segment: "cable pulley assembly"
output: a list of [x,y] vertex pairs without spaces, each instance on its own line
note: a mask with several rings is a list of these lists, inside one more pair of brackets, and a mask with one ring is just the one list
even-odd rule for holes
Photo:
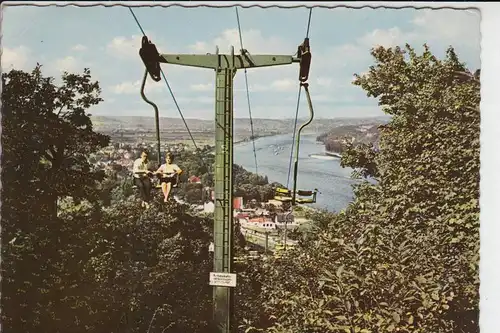
[[306,82],[308,79],[310,69],[311,61],[311,54],[309,42],[309,38],[305,38],[303,43],[298,47],[298,56],[300,60],[299,81],[302,82]]
[[148,40],[147,36],[142,36],[142,46],[139,52],[139,54],[150,76],[154,81],[158,82],[162,79],[160,75],[161,71],[159,60],[160,56],[158,51],[155,45]]

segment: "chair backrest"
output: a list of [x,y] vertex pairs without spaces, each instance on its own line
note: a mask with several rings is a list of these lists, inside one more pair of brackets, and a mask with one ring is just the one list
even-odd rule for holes
[[298,189],[297,194],[300,196],[312,196],[314,192],[315,191],[299,190]]

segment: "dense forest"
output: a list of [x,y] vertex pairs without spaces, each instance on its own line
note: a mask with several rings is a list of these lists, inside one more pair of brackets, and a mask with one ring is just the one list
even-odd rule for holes
[[[379,149],[374,150],[370,143],[347,143],[343,151],[342,165],[358,169],[362,176],[378,179],[376,183],[366,181],[355,186],[355,200],[340,214],[318,212],[313,214],[314,227],[300,235],[300,245],[280,258],[250,261],[237,264],[238,282],[235,292],[235,314],[239,332],[310,333],[443,332],[478,333],[479,295],[479,154],[480,94],[479,73],[468,70],[450,47],[443,59],[437,59],[426,46],[421,55],[408,45],[404,49],[379,47],[371,51],[375,63],[366,74],[356,77],[355,84],[378,101],[383,111],[393,118],[380,128]],[[80,74],[65,73],[59,86],[38,67],[30,72],[15,70],[2,74],[2,297],[2,328],[5,333],[128,332],[210,332],[212,292],[207,280],[213,261],[208,248],[212,235],[212,216],[194,214],[187,206],[155,200],[150,210],[144,210],[131,192],[125,192],[129,183],[117,174],[95,169],[88,161],[88,155],[109,144],[109,137],[95,132],[87,112],[102,101],[99,83],[92,80],[89,68]],[[265,178],[251,175],[235,165],[237,190],[248,196],[266,196],[271,186]],[[187,174],[202,174],[205,182],[210,183],[213,161],[205,154],[179,157]],[[237,252],[243,251],[244,241],[235,227]],[[262,186],[255,192],[247,184]],[[205,155],[205,164],[196,159]]]

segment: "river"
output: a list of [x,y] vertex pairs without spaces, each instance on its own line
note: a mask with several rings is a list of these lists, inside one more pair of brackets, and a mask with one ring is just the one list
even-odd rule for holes
[[[311,190],[318,188],[317,204],[311,206],[337,212],[347,207],[353,196],[351,185],[357,182],[349,177],[353,169],[340,167],[340,159],[336,158],[325,159],[310,157],[310,155],[324,155],[324,146],[316,142],[316,135],[306,134],[301,136],[297,189]],[[259,175],[267,175],[270,182],[278,182],[286,186],[289,166],[290,152],[292,145],[292,134],[258,138],[255,142]],[[234,162],[249,171],[255,172],[255,164],[252,141],[235,144],[234,149]],[[289,188],[293,187],[293,160],[290,175]]]

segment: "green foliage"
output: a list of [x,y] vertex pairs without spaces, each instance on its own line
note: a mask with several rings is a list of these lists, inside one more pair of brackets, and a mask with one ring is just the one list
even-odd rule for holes
[[[324,212],[301,212],[315,221],[309,230],[296,232],[300,245],[282,257],[237,264],[239,284],[235,291],[238,326],[244,332],[417,332],[478,332],[479,186],[479,79],[469,72],[450,48],[444,60],[438,60],[427,49],[419,56],[407,45],[406,50],[378,48],[372,51],[376,64],[354,82],[371,96],[378,98],[384,111],[394,117],[381,129],[379,150],[367,145],[348,146],[343,153],[342,164],[357,169],[363,177],[377,177],[378,183],[363,182],[355,187],[355,199],[346,210],[336,215]],[[213,219],[196,215],[185,206],[163,203],[159,195],[147,211],[134,198],[128,171],[116,167],[106,176],[90,167],[87,157],[108,144],[108,138],[94,132],[86,110],[100,101],[98,83],[92,82],[87,69],[83,75],[65,74],[61,87],[55,86],[51,78],[44,78],[38,66],[31,74],[14,70],[3,75],[2,160],[2,259],[3,297],[2,328],[7,332],[206,332],[211,316],[212,289],[206,281],[213,262],[207,247],[212,238]],[[275,185],[234,165],[235,193],[249,199],[265,200],[272,196]],[[213,179],[207,169],[215,162],[208,150],[195,155],[189,152],[180,153],[175,160],[185,171],[183,181],[192,175],[200,176],[211,187]],[[235,225],[236,254],[241,255],[246,242]]]
[[[31,73],[15,70],[3,74],[2,109],[3,151],[5,155],[4,170],[15,172],[23,177],[16,177],[17,181],[31,184],[39,190],[39,195],[51,198],[52,210],[58,196],[70,195],[77,197],[87,197],[94,194],[95,185],[104,177],[102,173],[92,171],[86,156],[109,143],[109,137],[94,132],[87,109],[101,102],[99,83],[91,81],[90,71],[86,68],[82,75],[64,73],[62,77],[62,86],[56,86],[53,82],[53,78],[43,76],[39,64]],[[42,186],[50,183],[50,187]],[[23,166],[21,171],[19,166]]]
[[[43,78],[39,66],[31,73],[14,70],[3,75],[2,160],[2,260],[3,294],[2,328],[7,332],[115,332],[161,331],[165,332],[204,331],[211,316],[211,289],[206,280],[212,264],[207,247],[211,239],[212,219],[195,217],[185,207],[157,202],[147,212],[131,198],[131,182],[123,182],[128,172],[116,166],[104,179],[104,174],[93,170],[86,157],[108,144],[108,138],[94,132],[86,110],[101,101],[99,85],[91,81],[89,69],[81,75],[64,73],[61,86],[55,86],[52,78]],[[122,187],[117,189],[116,182],[122,182]]]
[[244,201],[246,202],[250,200],[255,199],[260,202],[264,202],[274,197],[275,188],[282,185],[275,183],[269,184],[267,176],[261,176],[248,171],[242,167],[235,164],[233,168],[234,182],[234,196],[243,197]]
[[355,201],[318,231],[314,239],[288,255],[271,263],[261,276],[265,313],[272,323],[246,323],[249,331],[261,329],[273,332],[478,332],[479,242],[479,164],[480,85],[477,75],[468,71],[450,47],[444,60],[437,60],[425,45],[424,54],[417,54],[409,45],[405,50],[378,48],[371,51],[376,63],[364,76],[357,76],[355,83],[364,89],[369,96],[378,98],[383,110],[393,118],[381,131],[380,148],[377,152],[369,146],[351,147],[343,155],[343,165],[359,169],[365,177],[378,177],[377,184],[365,182],[355,186]]
[[202,184],[194,183],[189,183],[184,185],[184,200],[185,200],[190,203],[202,203],[203,199],[204,199],[203,194],[203,186]]
[[377,152],[372,143],[367,144],[363,143],[354,145],[353,143],[347,143],[344,148],[342,157],[341,162],[341,167],[351,166],[355,166],[357,169],[354,170],[352,174],[353,178],[361,178],[359,177],[378,179],[380,175],[379,175],[377,163],[376,164],[375,159]]
[[202,181],[204,186],[213,186],[213,182],[212,167],[215,162],[214,155],[212,155],[208,149],[203,149],[195,153],[191,151],[184,151],[180,153],[176,154],[174,163],[176,163],[181,167],[184,172],[181,176],[181,181],[185,183],[188,181],[189,177],[194,176],[200,177]]
[[[74,284],[77,279],[72,272],[83,254],[76,250],[86,242],[74,236],[81,233],[82,221],[76,218],[72,221],[61,221],[58,217],[57,203],[59,198],[71,196],[78,200],[86,198],[94,202],[98,199],[98,183],[104,177],[102,173],[93,171],[86,157],[91,153],[108,144],[108,138],[93,131],[91,122],[86,110],[101,101],[99,83],[91,81],[90,71],[86,68],[82,75],[63,73],[61,85],[55,85],[53,78],[43,76],[39,65],[30,73],[17,70],[2,74],[2,226],[2,257],[3,297],[2,328],[7,331],[39,332],[41,328],[52,332],[64,326],[61,322],[70,310],[63,295],[77,295],[85,287]],[[78,312],[83,304],[72,309]]]
[[92,296],[98,308],[102,309],[95,318],[94,329],[102,330],[112,324],[121,323],[121,328],[108,328],[114,330],[128,329],[132,332],[146,332],[151,324],[151,331],[175,332],[182,331],[198,332],[207,327],[210,318],[211,288],[206,281],[212,265],[208,251],[212,225],[210,220],[194,216],[183,206],[167,204],[158,199],[149,210],[144,211],[137,202],[131,201],[122,202],[105,209],[100,219],[92,225],[93,236],[88,245],[92,248],[91,256],[84,266],[84,275],[95,287],[92,291]]
[[235,313],[237,332],[245,332],[246,329],[258,323],[261,325],[264,323],[270,323],[262,305],[267,299],[263,289],[263,278],[265,277],[268,267],[266,263],[260,259],[256,260],[248,259],[240,263],[237,263],[235,269],[238,276],[238,287],[234,290],[235,306]]

